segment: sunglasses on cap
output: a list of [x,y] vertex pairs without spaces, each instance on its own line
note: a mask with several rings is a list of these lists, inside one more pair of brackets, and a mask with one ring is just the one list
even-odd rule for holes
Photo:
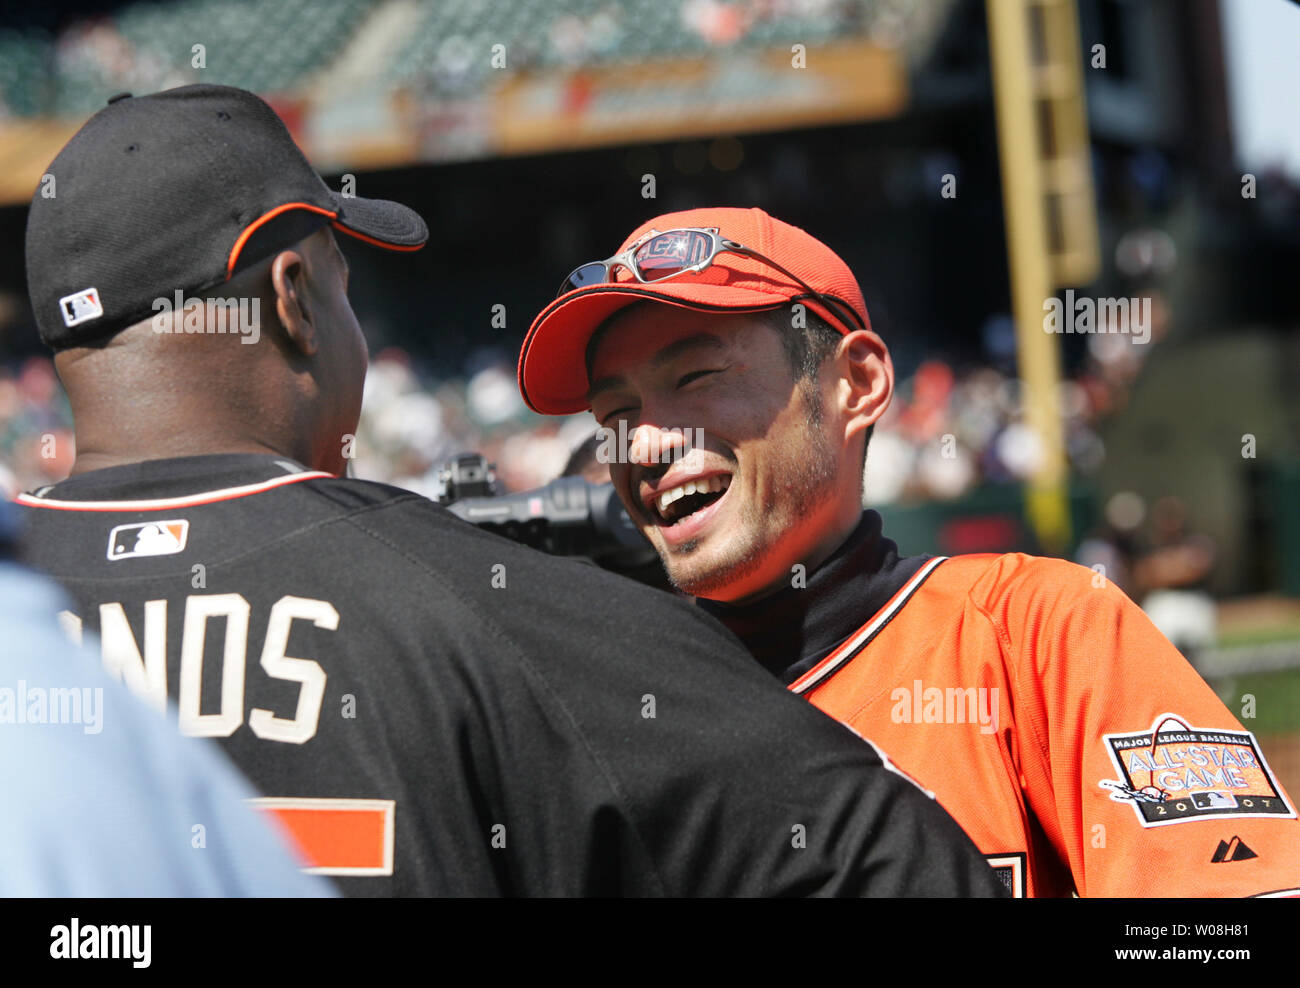
[[832,312],[847,313],[850,318],[844,325],[865,328],[862,319],[851,306],[839,299],[817,291],[797,276],[761,253],[721,236],[717,228],[682,228],[662,232],[650,231],[623,251],[605,260],[586,263],[574,269],[562,283],[556,297],[577,289],[613,282],[611,275],[614,268],[620,266],[631,272],[638,282],[646,284],[662,281],[682,275],[698,273],[708,267],[721,252],[731,252],[753,257],[791,279]]

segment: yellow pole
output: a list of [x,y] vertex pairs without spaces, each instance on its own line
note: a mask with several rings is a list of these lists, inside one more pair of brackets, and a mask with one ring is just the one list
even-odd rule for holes
[[1058,554],[1068,547],[1070,528],[1067,497],[1067,471],[1060,405],[1060,354],[1055,336],[1044,329],[1044,302],[1052,293],[1051,255],[1048,239],[1038,126],[1035,117],[1035,92],[1028,8],[1024,0],[986,0],[992,65],[1013,314],[1018,344],[1020,377],[1023,383],[1026,424],[1039,439],[1042,457],[1025,491],[1028,519],[1044,551]]

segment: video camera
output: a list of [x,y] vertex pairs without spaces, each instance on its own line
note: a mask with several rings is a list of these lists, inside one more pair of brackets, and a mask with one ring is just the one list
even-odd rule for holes
[[578,476],[563,476],[537,489],[515,493],[499,493],[493,467],[481,454],[469,453],[453,457],[438,469],[434,500],[465,521],[551,555],[588,557],[602,567],[654,585],[665,585],[656,553],[637,528],[614,491],[613,484],[592,484]]

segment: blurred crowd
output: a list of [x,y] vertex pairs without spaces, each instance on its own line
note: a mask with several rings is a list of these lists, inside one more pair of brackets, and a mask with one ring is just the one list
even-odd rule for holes
[[[595,431],[596,423],[587,413],[557,419],[540,417],[527,410],[518,393],[513,362],[499,350],[470,354],[465,366],[478,368],[462,378],[432,380],[402,349],[390,347],[374,355],[367,379],[362,418],[354,445],[354,474],[435,496],[439,465],[460,452],[480,452],[495,464],[500,488],[514,492],[540,486],[560,474],[574,449]],[[992,365],[960,367],[933,358],[899,380],[894,401],[874,432],[868,457],[866,499],[868,505],[956,499],[980,484],[1021,481],[1033,471],[1040,444],[1025,423],[1022,389],[1018,379]],[[62,479],[71,467],[74,454],[69,407],[48,357],[31,357],[19,364],[0,368],[0,487],[10,494]],[[1122,407],[1144,359],[1163,331],[1162,305],[1157,304],[1151,343],[1143,344],[1123,332],[1097,333],[1086,338],[1087,355],[1078,370],[1062,382],[1061,409],[1072,471],[1083,477],[1098,469],[1106,455],[1100,432],[1102,420]],[[992,338],[1011,331],[1009,320],[996,320],[985,331]]]
[[0,493],[7,499],[24,490],[29,490],[64,479],[71,469],[75,453],[70,410],[65,393],[59,383],[51,359],[42,356],[29,358],[14,366],[0,365]]
[[[435,100],[480,94],[508,73],[554,67],[591,66],[618,60],[706,55],[720,49],[817,44],[865,36],[884,46],[922,45],[939,30],[948,0],[622,0],[570,6],[543,0],[448,0],[422,5],[394,5],[372,37],[379,46],[359,76],[345,61],[349,40],[382,6],[373,0],[281,0],[251,16],[245,5],[221,0],[190,0],[180,5],[130,1],[65,19],[36,5],[11,23],[0,22],[0,117],[79,115],[97,108],[103,91],[152,91],[204,80],[235,83],[262,93],[289,94],[325,87],[342,76],[351,84],[410,87],[422,98]],[[493,66],[484,55],[495,43],[507,46],[511,56],[503,66]],[[206,46],[202,59],[196,58],[195,41]]]
[[1079,546],[1074,559],[1106,577],[1142,606],[1151,620],[1168,639],[1194,662],[1198,651],[1215,645],[1218,634],[1217,611],[1208,587],[1218,552],[1212,538],[1192,528],[1186,504],[1177,496],[1165,495],[1148,507],[1145,499],[1133,491],[1120,491],[1108,499],[1098,526]]
[[[573,450],[595,431],[596,422],[586,413],[561,419],[542,418],[527,412],[518,394],[513,363],[501,358],[474,361],[485,365],[466,379],[435,382],[424,379],[403,351],[389,348],[375,357],[369,374],[355,466],[360,477],[394,483],[431,495],[437,491],[437,465],[458,452],[478,451],[495,464],[502,488],[515,491],[538,487],[560,474]],[[1022,386],[1016,377],[992,365],[958,367],[934,358],[899,380],[894,401],[876,429],[869,448],[865,499],[869,505],[959,498],[983,483],[1021,482],[1035,469],[1040,453],[1037,439],[1026,424]],[[1071,468],[1076,475],[1087,476],[1099,468],[1105,457],[1100,424],[1123,406],[1144,360],[1164,330],[1163,302],[1156,296],[1151,341],[1144,344],[1125,332],[1097,333],[1086,338],[1086,356],[1077,371],[1062,381],[1061,407]],[[1013,332],[1006,318],[989,327],[988,335]]]
[[[1021,482],[1033,473],[1042,455],[1040,442],[1026,422],[1023,388],[1019,379],[994,364],[957,368],[937,358],[920,363],[914,373],[898,382],[894,401],[878,425],[869,447],[864,501],[871,504],[957,499],[983,483]],[[1167,327],[1167,309],[1161,295],[1153,296],[1151,339],[1145,343],[1119,325],[1086,337],[1086,354],[1078,369],[1061,382],[1059,400],[1070,470],[1077,476],[1089,476],[1101,466],[1105,456],[1100,424],[1125,406],[1132,385],[1151,350]],[[993,352],[1014,352],[1014,331],[1010,318],[998,317],[985,326],[986,348]]]

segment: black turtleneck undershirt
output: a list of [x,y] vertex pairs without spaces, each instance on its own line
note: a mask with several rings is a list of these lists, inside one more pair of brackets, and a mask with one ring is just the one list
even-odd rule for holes
[[739,637],[756,659],[787,686],[813,667],[862,626],[919,570],[930,556],[899,557],[896,543],[883,536],[881,515],[868,509],[850,536],[822,565],[806,577],[806,587],[789,586],[746,604],[734,605],[701,598],[696,601],[700,607],[723,623]]

